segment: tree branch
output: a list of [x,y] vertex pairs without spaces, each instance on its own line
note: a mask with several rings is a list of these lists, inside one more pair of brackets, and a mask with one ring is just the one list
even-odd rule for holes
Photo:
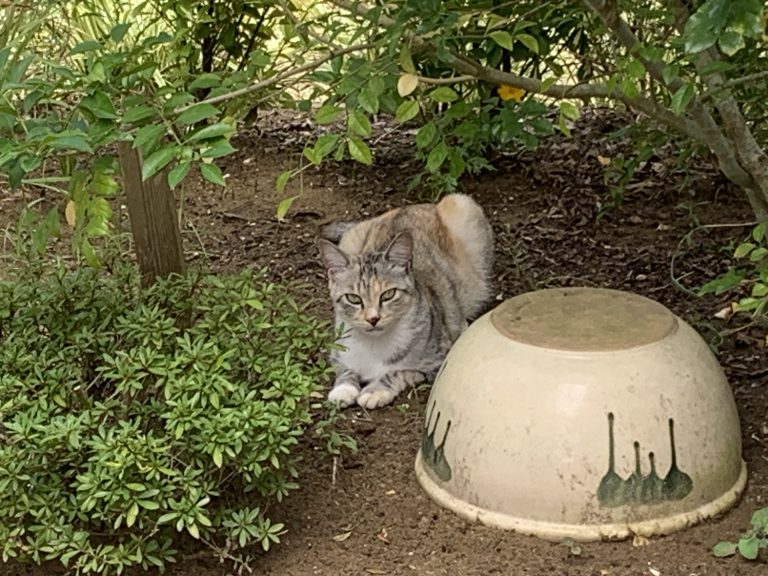
[[[725,110],[716,104],[725,126],[725,134],[715,120],[710,110],[702,104],[702,97],[694,95],[687,107],[692,119],[685,120],[686,129],[683,133],[708,146],[718,159],[720,168],[727,177],[746,191],[757,215],[765,214],[765,206],[759,207],[760,199],[754,197],[755,183],[754,177],[755,171],[739,157],[739,151],[745,149],[754,150],[756,145],[731,94],[726,90],[726,102],[730,97],[730,103],[725,104]],[[652,77],[658,80],[671,91],[676,91],[684,85],[678,77],[664,83],[663,72],[666,65],[663,61],[652,62],[642,58],[636,52],[641,44],[631,29],[621,17],[613,3],[606,0],[582,0],[582,3],[598,15],[609,29],[613,31],[620,43],[639,59]],[[723,88],[724,81],[721,74],[712,74],[707,76],[701,75],[711,94]],[[674,0],[678,13],[676,25],[680,33],[689,16],[687,10],[679,1]],[[704,66],[712,61],[705,54],[701,54],[694,63],[700,74]],[[764,170],[768,171],[768,166],[763,166]]]
[[446,85],[477,81],[476,77],[472,75],[462,75],[460,76],[456,76],[444,78],[441,77],[437,78],[418,76],[417,75],[419,82],[426,84],[437,85]]
[[[571,85],[561,84],[548,85],[541,81],[496,69],[487,67],[472,59],[460,54],[452,53],[453,60],[449,63],[458,73],[497,85],[507,85],[522,89],[529,93],[539,94],[557,99],[578,99],[601,98],[620,101],[642,112],[673,129],[694,138],[688,123],[651,99],[640,97],[628,98],[618,90],[611,90],[605,85],[588,83]],[[367,16],[371,8],[365,4],[348,0],[331,0],[333,4],[357,16]],[[429,43],[415,34],[407,33],[408,39],[418,47],[429,47]],[[381,14],[378,18],[378,24],[386,29],[396,24],[393,19]]]
[[219,95],[179,107],[174,110],[174,114],[179,114],[197,105],[204,103],[215,104],[248,94],[273,85],[291,77],[304,74],[312,71],[327,62],[339,56],[371,48],[371,44],[366,43],[364,44],[357,44],[329,52],[328,54],[298,67],[288,69],[276,75],[243,88],[227,93]]

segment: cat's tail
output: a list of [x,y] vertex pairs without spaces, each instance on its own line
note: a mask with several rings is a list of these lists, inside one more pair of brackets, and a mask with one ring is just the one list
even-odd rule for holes
[[335,243],[338,244],[344,234],[358,224],[358,221],[351,221],[349,222],[338,222],[329,224],[322,227],[320,231],[320,237]]
[[437,212],[442,223],[450,232],[452,237],[460,241],[467,255],[469,264],[474,271],[476,279],[480,281],[476,286],[478,302],[488,297],[492,267],[494,241],[492,228],[481,207],[468,195],[457,193],[446,195],[437,205]]

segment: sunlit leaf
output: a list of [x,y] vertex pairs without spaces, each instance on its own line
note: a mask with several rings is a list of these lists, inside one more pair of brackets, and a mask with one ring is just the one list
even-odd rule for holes
[[352,158],[366,165],[372,165],[373,161],[371,152],[367,144],[357,137],[349,137],[348,142],[348,149]]

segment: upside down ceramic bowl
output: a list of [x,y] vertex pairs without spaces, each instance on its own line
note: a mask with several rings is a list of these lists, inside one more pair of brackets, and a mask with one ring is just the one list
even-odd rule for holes
[[624,538],[632,534],[651,535],[674,532],[727,509],[736,502],[746,483],[746,467],[741,455],[741,433],[736,407],[726,378],[706,343],[690,326],[659,303],[631,293],[593,288],[546,289],[511,298],[474,322],[455,343],[438,373],[428,403],[421,447],[415,464],[419,483],[436,502],[465,518],[553,540],[568,538],[581,541]]

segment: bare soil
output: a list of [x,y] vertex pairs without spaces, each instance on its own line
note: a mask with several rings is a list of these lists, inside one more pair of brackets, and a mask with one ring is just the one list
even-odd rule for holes
[[[751,563],[737,558],[715,559],[710,548],[721,539],[735,539],[748,525],[752,511],[768,502],[768,364],[763,330],[735,318],[726,323],[713,315],[728,303],[727,296],[698,298],[688,293],[727,268],[728,260],[722,246],[747,234],[752,216],[745,198],[704,161],[687,172],[675,168],[675,149],[660,150],[638,173],[620,208],[610,208],[599,157],[610,158],[626,145],[608,136],[632,118],[606,111],[590,114],[576,125],[572,138],[552,137],[537,152],[494,157],[496,171],[465,180],[463,188],[485,207],[497,234],[495,274],[497,300],[542,287],[586,285],[630,290],[658,300],[693,325],[713,345],[731,383],[740,413],[749,483],[741,503],[725,515],[671,536],[633,541],[590,543],[575,548],[468,523],[432,503],[414,479],[413,466],[423,427],[426,392],[412,393],[390,407],[370,412],[347,410],[347,430],[358,439],[359,452],[335,460],[311,439],[302,447],[301,488],[270,514],[288,527],[281,544],[265,555],[254,550],[252,573],[279,576],[412,575],[427,576],[496,575],[525,576],[768,576],[766,558]],[[247,266],[267,267],[274,278],[297,286],[298,297],[312,301],[316,313],[330,317],[324,275],[313,246],[318,227],[333,220],[368,216],[420,198],[405,191],[409,178],[418,170],[408,138],[384,124],[377,125],[376,163],[371,169],[349,162],[306,170],[301,180],[292,181],[285,193],[299,195],[283,223],[274,218],[276,204],[284,197],[275,191],[274,180],[283,170],[299,166],[301,144],[311,138],[316,129],[300,116],[268,111],[259,121],[259,130],[239,136],[237,153],[222,163],[229,183],[226,193],[193,178],[181,200],[185,218],[184,238],[188,261],[208,262],[219,273]],[[202,558],[190,548],[191,557],[168,569],[171,575],[221,576],[234,573],[237,567]],[[0,574],[40,576],[61,571],[54,566],[38,567],[10,564],[0,568]],[[21,206],[22,198],[6,196],[0,199],[0,222],[9,222]]]

